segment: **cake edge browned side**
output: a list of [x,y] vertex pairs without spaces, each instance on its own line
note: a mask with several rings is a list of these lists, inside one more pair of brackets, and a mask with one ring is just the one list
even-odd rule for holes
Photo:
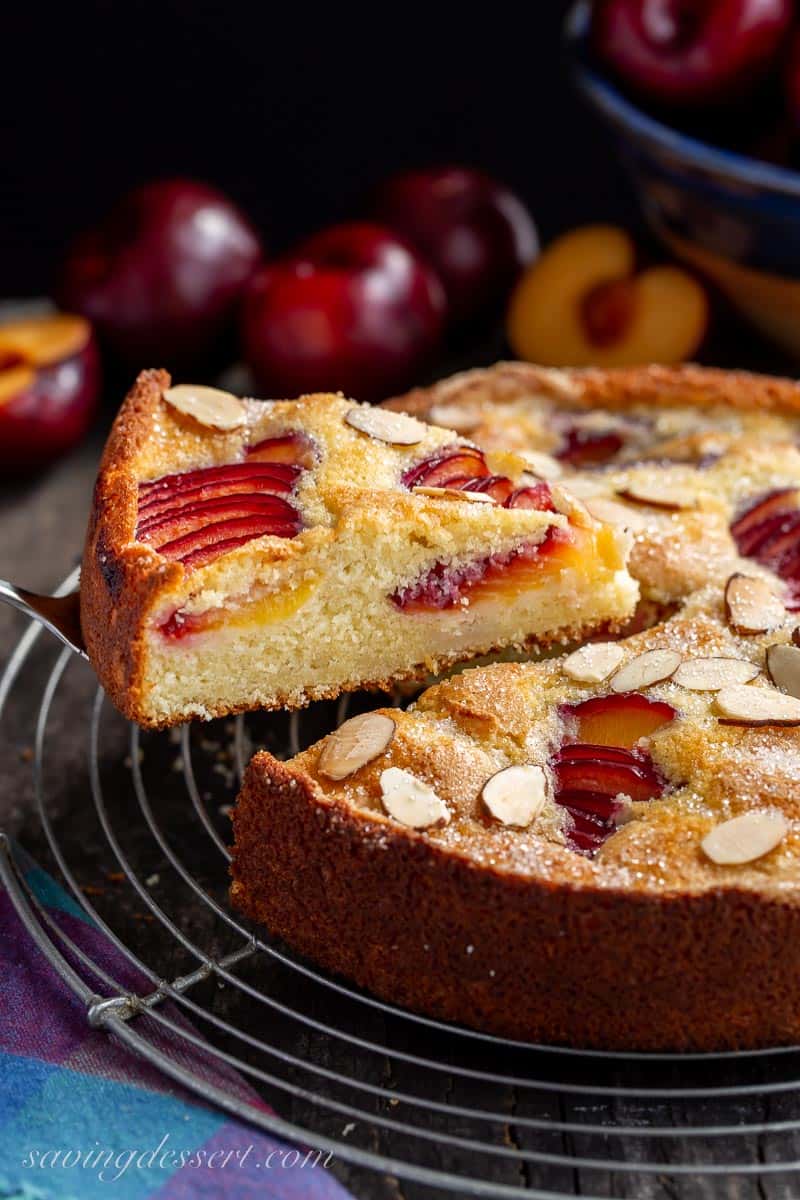
[[166,562],[143,544],[133,544],[138,510],[138,482],[130,465],[146,435],[163,390],[170,386],[170,375],[164,370],[145,370],[138,375],[115,419],[103,453],[93,494],[80,574],[80,606],[82,631],[90,661],[106,693],[123,715],[147,727],[154,724],[145,704],[143,684],[145,619],[161,592],[181,579],[180,565]]
[[261,751],[248,766],[233,817],[232,902],[248,917],[261,923],[301,955],[390,1002],[433,1017],[512,1039],[614,1050],[710,1051],[787,1044],[800,1040],[800,1016],[796,992],[800,969],[800,906],[787,898],[768,897],[732,886],[700,894],[649,895],[633,890],[578,886],[496,870],[441,847],[412,830],[356,810],[326,794],[310,775]]
[[502,361],[488,367],[470,369],[438,381],[429,387],[417,388],[384,401],[385,408],[423,415],[435,403],[459,403],[477,386],[486,400],[507,399],[516,387],[520,396],[533,392],[543,394],[556,401],[612,408],[624,408],[632,404],[709,407],[725,405],[738,409],[800,417],[800,384],[788,378],[688,364],[677,366],[652,365],[612,368],[547,368],[519,361]]

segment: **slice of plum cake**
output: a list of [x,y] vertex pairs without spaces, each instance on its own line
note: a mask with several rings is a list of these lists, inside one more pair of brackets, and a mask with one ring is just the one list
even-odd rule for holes
[[625,567],[630,535],[596,519],[564,489],[531,479],[520,456],[506,452],[486,453],[462,437],[409,417],[323,394],[286,402],[243,401],[216,389],[172,384],[164,371],[141,374],[115,422],[101,463],[82,568],[82,622],[89,655],[107,692],[123,713],[145,725],[158,726],[256,708],[293,707],[363,686],[386,687],[502,647],[562,640],[621,625],[635,607],[638,589]]

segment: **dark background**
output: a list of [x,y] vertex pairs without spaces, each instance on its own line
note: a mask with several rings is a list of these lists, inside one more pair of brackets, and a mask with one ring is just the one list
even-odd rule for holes
[[276,253],[313,228],[360,213],[371,186],[389,172],[419,164],[447,161],[483,166],[517,188],[530,206],[545,239],[577,222],[635,218],[628,190],[603,131],[572,92],[560,51],[560,28],[568,6],[565,0],[533,0],[522,10],[508,6],[452,6],[449,12],[394,6],[355,7],[280,6],[242,0],[164,0],[160,3],[56,3],[8,4],[0,20],[3,66],[0,75],[0,297],[47,292],[64,242],[78,228],[92,223],[118,194],[148,177],[182,173],[206,179],[225,188],[249,211]]

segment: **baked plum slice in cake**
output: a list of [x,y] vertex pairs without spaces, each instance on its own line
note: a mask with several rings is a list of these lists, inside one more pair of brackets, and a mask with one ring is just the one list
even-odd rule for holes
[[594,516],[630,530],[635,540],[628,566],[642,588],[642,615],[661,617],[696,590],[739,571],[763,570],[783,598],[800,607],[800,385],[792,381],[695,367],[552,371],[525,364],[508,363],[454,377],[389,402],[388,407],[451,426],[486,449],[512,447],[525,457],[534,477],[560,484],[582,499]]
[[566,656],[530,663],[503,663],[466,671],[425,691],[408,711],[385,709],[360,715],[286,763],[260,752],[249,765],[235,811],[231,898],[237,907],[313,960],[397,1004],[507,1037],[615,1049],[720,1049],[794,1043],[800,1036],[800,651],[792,615],[766,604],[760,632],[742,633],[742,606],[758,599],[717,587],[698,593],[671,619],[625,640],[587,643]]
[[800,386],[794,380],[694,366],[666,367],[552,369],[521,362],[501,362],[492,367],[467,371],[387,401],[386,406],[459,431],[484,448],[510,447],[555,459],[555,470],[599,467],[644,459],[694,459],[749,440],[795,442],[800,435]]
[[82,621],[89,654],[111,699],[131,718],[151,727],[258,707],[295,706],[367,685],[387,687],[506,645],[558,641],[622,623],[636,605],[637,587],[625,568],[628,534],[596,519],[563,489],[530,480],[519,455],[485,453],[465,440],[412,418],[325,395],[284,402],[243,401],[216,389],[172,384],[164,371],[142,373],[115,422],[101,465],[82,569]]
[[[666,702],[653,700],[637,692],[622,692],[592,698],[563,706],[560,712],[565,725],[575,740],[564,741],[550,760],[553,776],[553,800],[570,814],[571,819],[566,832],[567,845],[588,855],[596,852],[613,833],[631,801],[645,801],[660,797],[665,789],[665,781],[653,764],[650,754],[642,745],[651,734],[675,718],[675,709]],[[596,658],[607,647],[589,644],[577,660],[587,662],[594,650]]]
[[755,560],[779,577],[786,584],[787,604],[793,610],[800,610],[800,475],[798,487],[788,486],[779,487],[745,503],[731,526],[731,532],[742,555]]

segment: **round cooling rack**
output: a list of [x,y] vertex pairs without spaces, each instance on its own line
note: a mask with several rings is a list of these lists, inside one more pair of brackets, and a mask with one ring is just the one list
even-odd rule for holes
[[[34,849],[85,913],[101,927],[127,963],[121,979],[72,942],[30,892],[7,839],[0,839],[0,875],[36,945],[85,1007],[87,1021],[211,1103],[278,1136],[332,1154],[332,1168],[358,1197],[416,1200],[436,1194],[553,1199],[569,1196],[655,1200],[795,1200],[800,1193],[800,1047],[715,1055],[615,1054],[513,1042],[442,1023],[395,1008],[317,970],[231,910],[227,900],[229,813],[243,765],[257,745],[288,757],[352,713],[376,702],[366,695],[313,706],[301,714],[258,714],[154,735],[127,724],[105,699],[87,664],[31,627],[23,634],[0,680],[2,727],[33,740],[32,786],[42,834]],[[228,1085],[210,1086],[196,1064],[211,1059]],[[242,1078],[276,1110],[255,1104]]]

